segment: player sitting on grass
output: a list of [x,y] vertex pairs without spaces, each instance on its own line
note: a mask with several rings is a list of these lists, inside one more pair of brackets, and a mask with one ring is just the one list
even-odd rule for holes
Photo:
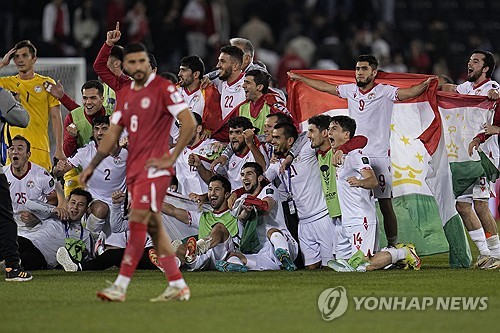
[[[244,272],[248,270],[278,270],[282,267],[289,271],[293,271],[297,269],[293,262],[296,258],[298,253],[298,245],[289,232],[286,226],[283,213],[283,209],[277,198],[278,190],[264,179],[262,167],[258,163],[248,162],[243,165],[240,175],[243,185],[243,195],[237,199],[233,206],[233,215],[237,216],[239,220],[245,224],[240,249],[242,253],[233,252],[227,260],[221,260],[216,263],[216,268],[220,271],[237,271]],[[254,229],[259,241],[248,248],[254,253],[247,253],[243,247],[246,231]]]
[[217,260],[225,259],[229,252],[233,251],[239,242],[238,237],[238,226],[237,219],[231,215],[228,205],[227,200],[231,192],[231,184],[224,176],[216,175],[210,179],[208,189],[208,195],[209,203],[214,211],[197,212],[184,210],[167,203],[163,204],[162,212],[166,214],[174,217],[180,221],[190,225],[197,225],[199,229],[198,241],[193,237],[189,238],[186,244],[180,244],[176,250],[176,254],[182,264],[187,263],[189,270],[215,269],[215,265]]

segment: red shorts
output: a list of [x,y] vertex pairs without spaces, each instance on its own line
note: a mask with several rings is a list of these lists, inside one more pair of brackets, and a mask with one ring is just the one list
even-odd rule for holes
[[157,212],[161,211],[162,204],[167,190],[171,183],[172,176],[163,176],[158,178],[146,179],[138,179],[126,184],[129,192],[129,200],[131,200],[131,209],[150,210],[156,213]]

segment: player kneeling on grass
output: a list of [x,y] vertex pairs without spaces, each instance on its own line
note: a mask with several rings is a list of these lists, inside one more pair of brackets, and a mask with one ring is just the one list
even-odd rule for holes
[[184,223],[191,225],[197,225],[199,229],[198,241],[193,237],[189,238],[186,244],[180,244],[176,250],[176,254],[182,264],[186,263],[189,270],[196,270],[215,269],[216,261],[226,259],[227,255],[236,248],[239,243],[238,234],[238,226],[237,219],[231,213],[229,209],[227,200],[231,192],[231,184],[224,176],[216,175],[210,179],[208,187],[208,195],[209,203],[214,211],[195,212],[177,208],[172,205],[167,203],[163,203],[162,212],[175,218]]
[[[221,260],[217,262],[216,267],[219,271],[237,271],[244,272],[248,270],[278,270],[282,267],[289,271],[297,270],[294,261],[298,254],[298,245],[289,232],[285,223],[282,206],[278,202],[278,192],[272,184],[268,184],[263,175],[263,169],[257,162],[248,162],[243,165],[240,175],[243,184],[243,188],[232,193],[237,196],[239,192],[245,193],[235,201],[232,208],[232,212],[244,225],[243,233],[240,248],[241,253],[232,252],[227,260]],[[250,246],[245,246],[246,242]]]

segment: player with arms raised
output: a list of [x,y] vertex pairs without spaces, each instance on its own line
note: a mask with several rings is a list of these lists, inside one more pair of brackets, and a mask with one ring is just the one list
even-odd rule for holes
[[[190,292],[176,264],[174,251],[169,238],[163,227],[160,211],[163,199],[173,174],[172,165],[194,134],[195,122],[186,104],[172,83],[152,73],[145,45],[139,44],[128,44],[124,51],[124,68],[135,80],[117,91],[117,103],[108,132],[104,136],[96,154],[89,166],[80,175],[80,182],[83,186],[88,181],[97,165],[110,153],[125,127],[129,135],[129,162],[127,166],[127,186],[132,201],[129,223],[130,237],[121,264],[119,276],[111,286],[98,292],[97,296],[104,300],[124,302],[128,285],[143,253],[146,236],[146,231],[150,234],[161,265],[165,270],[169,285],[161,295],[150,301],[189,300]],[[169,154],[169,131],[175,116],[181,124],[180,135],[175,149]],[[113,34],[117,31],[111,31],[107,34]]]

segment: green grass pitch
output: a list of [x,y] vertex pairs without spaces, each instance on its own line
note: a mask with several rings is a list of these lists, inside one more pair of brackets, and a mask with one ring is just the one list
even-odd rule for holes
[[[125,303],[109,303],[98,300],[95,295],[96,291],[106,286],[106,280],[114,280],[118,271],[67,273],[63,271],[34,272],[34,280],[24,283],[0,282],[0,332],[166,332],[356,332],[466,332],[498,329],[496,319],[500,309],[500,272],[447,268],[447,253],[423,258],[423,265],[421,271],[381,271],[366,273],[336,273],[330,270],[315,271],[230,273],[208,272],[185,273],[185,277],[191,288],[192,296],[190,302],[164,303],[149,303],[148,299],[162,292],[165,286],[164,276],[158,271],[137,271],[131,284]],[[433,309],[406,311],[355,310],[352,296],[397,296],[401,297],[480,296],[488,296],[488,309],[483,311],[437,311]],[[323,320],[317,306],[317,298],[324,289],[337,286],[345,286],[350,302],[345,315],[328,322]]]

